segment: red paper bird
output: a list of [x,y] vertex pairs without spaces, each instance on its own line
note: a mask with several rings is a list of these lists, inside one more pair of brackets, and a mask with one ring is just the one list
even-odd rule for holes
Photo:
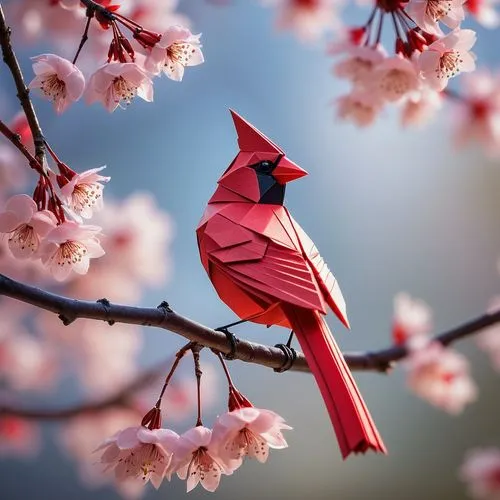
[[365,452],[370,449],[385,453],[386,449],[342,355],[323,317],[329,307],[348,328],[345,302],[337,282],[318,252],[316,246],[283,206],[286,183],[308,174],[288,159],[280,148],[236,113],[231,111],[237,133],[240,151],[222,176],[197,229],[198,244],[203,265],[220,298],[242,319],[267,325],[278,325],[291,328],[296,335],[325,401],[344,459],[352,452]]

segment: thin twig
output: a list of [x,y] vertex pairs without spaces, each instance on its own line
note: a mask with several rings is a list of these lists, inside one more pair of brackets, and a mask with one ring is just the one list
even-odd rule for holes
[[31,168],[32,168],[42,175],[43,175],[43,169],[41,165],[33,155],[29,151],[26,147],[21,141],[20,136],[12,131],[4,122],[0,120],[0,133],[6,137],[27,159]]
[[24,111],[32,134],[35,150],[35,156],[40,165],[44,164],[45,153],[43,133],[29,95],[29,90],[25,83],[21,69],[11,43],[11,30],[7,25],[1,4],[0,5],[0,46],[2,50],[3,58],[11,73],[14,80],[17,91],[17,96]]
[[86,13],[87,19],[84,31],[75,55],[72,62],[74,64],[76,64],[78,58],[81,51],[88,39],[88,35],[90,24],[91,21],[94,16],[94,12],[91,8],[87,8],[87,12]]
[[78,404],[63,408],[34,409],[19,407],[12,404],[0,404],[0,416],[13,415],[23,418],[37,420],[62,420],[78,416],[87,413],[96,413],[117,406],[134,408],[134,404],[132,397],[135,393],[151,384],[165,369],[167,362],[163,361],[147,370],[142,373],[130,383],[111,395],[98,401],[88,402]]
[[[0,294],[57,314],[64,324],[69,324],[79,318],[83,318],[106,321],[111,324],[118,323],[135,324],[160,328],[171,331],[203,346],[228,354],[231,350],[225,334],[195,322],[174,312],[165,303],[156,308],[145,308],[111,304],[107,301],[90,302],[73,299],[47,292],[36,287],[18,282],[0,274]],[[344,354],[347,363],[352,370],[387,372],[396,362],[408,355],[405,346],[393,346],[386,349],[371,352],[351,353]],[[272,368],[280,368],[286,360],[282,349],[247,341],[241,339],[237,344],[234,358],[239,360]],[[446,345],[473,334],[500,321],[500,311],[487,313],[464,324],[434,337],[433,340]],[[297,353],[297,358],[290,370],[305,372],[309,370],[304,354]]]

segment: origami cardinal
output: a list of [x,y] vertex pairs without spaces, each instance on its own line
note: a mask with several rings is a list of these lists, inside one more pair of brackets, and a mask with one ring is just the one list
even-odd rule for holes
[[231,111],[238,137],[239,152],[222,176],[197,229],[197,237],[202,263],[219,296],[241,319],[268,325],[278,325],[291,328],[296,335],[325,402],[344,458],[352,452],[387,451],[352,376],[324,318],[328,306],[345,325],[349,327],[344,299],[337,282],[312,241],[292,217],[283,204],[286,184],[308,173],[288,159],[280,148],[235,112]]

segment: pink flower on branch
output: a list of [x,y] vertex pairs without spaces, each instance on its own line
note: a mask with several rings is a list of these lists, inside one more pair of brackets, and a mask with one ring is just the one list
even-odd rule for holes
[[495,157],[500,155],[500,77],[483,70],[463,76],[462,83],[463,92],[456,106],[455,133],[455,141],[458,146],[463,146],[474,140],[483,147],[490,156]]
[[464,5],[467,10],[476,20],[478,22],[485,27],[490,29],[498,27],[500,23],[500,16],[495,8],[498,4],[498,0],[466,0]]
[[464,356],[436,342],[430,342],[416,337],[414,342],[409,346],[410,352],[405,362],[405,366],[408,373],[408,385],[419,396],[435,406],[443,409],[451,414],[458,414],[463,410],[464,406],[476,400],[477,396],[477,388],[470,376],[468,361]]
[[199,39],[202,34],[194,35],[186,28],[179,26],[171,26],[165,31],[160,40],[151,50],[145,61],[145,69],[154,74],[158,74],[163,71],[170,79],[177,81],[182,81],[185,67],[198,65],[204,62],[204,60]]
[[293,429],[285,423],[284,419],[272,411],[253,407],[244,407],[220,415],[215,423],[212,438],[218,445],[218,453],[226,465],[234,469],[240,466],[244,457],[248,456],[257,460],[262,463],[266,462],[268,457],[270,448],[283,449],[288,446],[281,432],[284,429]]
[[382,101],[372,93],[362,90],[355,90],[347,95],[340,97],[337,101],[338,106],[337,113],[340,118],[351,121],[360,127],[365,127],[373,123],[382,107]]
[[217,451],[217,443],[213,443],[211,430],[202,426],[198,426],[190,429],[180,436],[176,445],[172,462],[166,474],[169,479],[173,473],[177,473],[178,477],[183,480],[187,479],[187,490],[188,492],[195,488],[199,482],[208,491],[215,491],[219,485],[220,479],[222,474],[230,475],[234,471],[225,464],[224,464]]
[[481,449],[470,450],[467,454],[460,470],[460,476],[463,481],[467,483],[471,497],[477,500],[496,500],[500,498],[500,449],[496,448],[485,448]]
[[427,336],[430,332],[432,328],[432,312],[430,307],[424,302],[418,299],[414,299],[406,293],[401,292],[394,297],[394,310],[392,330],[392,337],[394,344],[399,345],[403,344],[413,337],[422,336]]
[[79,69],[69,61],[54,54],[43,54],[32,58],[34,62],[33,69],[36,76],[29,85],[30,88],[37,88],[47,98],[53,102],[56,112],[60,114],[67,109],[70,104],[78,100],[82,96],[85,85],[85,80],[83,75]]
[[347,57],[334,65],[333,72],[337,77],[349,80],[354,84],[360,86],[365,86],[370,81],[370,77],[373,71],[387,56],[385,51],[379,44],[375,47],[361,46],[354,44],[344,44],[343,48],[337,47],[333,47],[330,52],[334,56],[341,51],[347,53]]
[[391,102],[398,101],[409,94],[418,90],[420,86],[420,82],[417,68],[413,62],[399,54],[395,56],[384,60],[374,68],[370,78],[372,82],[371,87],[378,95],[382,99]]
[[50,212],[46,210],[38,211],[37,205],[31,197],[27,195],[22,194],[13,196],[7,201],[4,211],[0,213],[0,233],[8,233],[8,245],[10,250],[15,257],[22,259],[38,257],[38,252],[43,239],[56,225],[56,221],[54,215]]
[[110,177],[100,175],[97,173],[103,170],[105,166],[85,171],[79,174],[73,171],[63,164],[59,165],[61,173],[56,176],[61,196],[62,201],[66,203],[70,209],[78,215],[84,218],[91,218],[94,210],[98,211],[102,209],[103,205],[103,198],[102,196],[104,187],[102,183],[110,181]]
[[157,490],[161,484],[167,468],[171,462],[173,450],[179,438],[175,432],[168,429],[157,429],[151,430],[142,426],[130,427],[118,432],[112,437],[104,441],[96,451],[102,451],[100,463],[105,464],[105,470],[114,469],[115,475],[118,482],[141,479],[144,483],[150,481]]
[[440,22],[453,29],[459,27],[460,23],[464,20],[465,16],[463,5],[466,0],[410,0],[405,9],[418,26],[425,32],[440,36],[442,32],[438,24]]
[[125,63],[108,63],[99,68],[91,77],[86,92],[86,99],[89,104],[100,100],[109,112],[113,112],[121,103],[130,104],[136,95],[149,103],[153,101],[153,85],[151,80],[141,68],[136,63],[129,62]]
[[53,229],[46,237],[40,248],[40,254],[43,264],[47,266],[56,280],[62,281],[68,278],[72,271],[81,274],[86,274],[89,268],[90,259],[100,257],[105,254],[96,236],[102,231],[99,226],[81,225],[72,221],[66,221]]
[[448,85],[448,80],[461,72],[472,72],[475,68],[475,57],[470,51],[476,40],[476,33],[471,30],[465,30],[455,29],[447,35],[438,39],[429,45],[427,50],[422,53],[419,58],[419,65],[422,75],[428,85],[436,90],[442,90]]

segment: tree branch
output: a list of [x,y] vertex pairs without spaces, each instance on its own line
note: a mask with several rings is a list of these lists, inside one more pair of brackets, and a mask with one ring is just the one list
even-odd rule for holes
[[131,397],[135,392],[147,386],[162,374],[166,364],[164,361],[141,373],[138,377],[115,393],[101,400],[74,405],[66,408],[54,409],[34,409],[24,408],[6,404],[0,404],[0,416],[11,415],[27,419],[40,420],[61,420],[77,416],[86,413],[100,412],[114,406],[119,406],[134,407]]
[[11,31],[6,22],[1,3],[0,4],[0,46],[2,50],[3,59],[10,71],[14,80],[17,91],[17,96],[24,111],[32,134],[35,148],[35,157],[43,169],[45,155],[44,138],[39,122],[29,95],[29,90],[25,83],[21,69],[11,43]]
[[[106,321],[111,325],[115,323],[135,324],[145,326],[152,326],[168,330],[204,346],[226,354],[232,351],[225,334],[195,322],[176,313],[165,302],[156,308],[145,308],[111,304],[105,298],[95,302],[77,300],[54,294],[29,285],[18,282],[0,274],[0,294],[57,314],[64,324],[69,324],[79,318],[83,318]],[[405,346],[393,346],[379,351],[343,354],[351,370],[363,370],[385,372],[408,354]],[[238,339],[234,358],[239,360],[272,368],[280,368],[287,359],[282,349]],[[433,340],[446,345],[473,334],[500,321],[500,311],[485,314],[464,324],[434,337]],[[304,354],[298,353],[291,370],[305,372],[309,370]]]

